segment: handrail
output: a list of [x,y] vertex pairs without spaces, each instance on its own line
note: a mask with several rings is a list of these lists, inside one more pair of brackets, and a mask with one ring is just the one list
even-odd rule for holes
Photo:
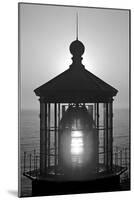
[[[23,163],[23,175],[38,177],[40,170],[40,153],[35,150],[28,152],[24,152]],[[114,171],[116,167],[117,168],[122,168],[121,173],[122,173],[127,170],[128,175],[129,177],[129,170],[130,166],[129,159],[129,148],[123,148],[116,146],[114,146],[113,151],[113,161],[112,166]],[[103,159],[105,152],[100,152],[99,155],[99,164],[101,167],[104,161]],[[49,156],[54,158],[55,154],[49,154]],[[54,164],[55,163],[51,163],[50,166],[53,166]],[[99,170],[98,171],[99,173]]]

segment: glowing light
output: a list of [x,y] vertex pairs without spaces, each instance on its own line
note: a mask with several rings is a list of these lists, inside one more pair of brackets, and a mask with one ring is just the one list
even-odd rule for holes
[[83,146],[83,142],[82,138],[72,138],[71,146],[80,147],[78,146]]
[[82,132],[80,131],[72,131],[72,132],[71,136],[74,137],[82,137]]
[[72,147],[71,149],[71,153],[74,155],[78,155],[82,153],[83,153],[83,148],[81,147]]
[[72,155],[79,155],[83,153],[83,144],[84,146],[83,141],[82,132],[77,131],[73,131],[71,135],[72,136],[71,145],[71,151]]

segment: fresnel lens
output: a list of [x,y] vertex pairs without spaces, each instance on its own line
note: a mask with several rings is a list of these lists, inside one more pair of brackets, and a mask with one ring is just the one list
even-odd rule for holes
[[79,179],[85,178],[86,175],[92,173],[96,170],[97,150],[97,132],[94,125],[93,117],[88,111],[85,105],[83,104],[73,104],[68,107],[61,120],[60,125],[61,136],[60,139],[60,164],[64,170],[64,174],[65,174],[69,177]]

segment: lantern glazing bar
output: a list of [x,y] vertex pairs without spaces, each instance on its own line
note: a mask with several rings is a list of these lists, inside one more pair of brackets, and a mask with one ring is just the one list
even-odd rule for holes
[[58,103],[58,165],[59,167],[60,159],[60,129],[59,131],[60,119],[61,114],[60,111],[61,113],[60,108],[60,103]]
[[50,112],[51,106],[50,108],[50,103],[48,103],[48,169],[50,166],[50,130],[51,132],[50,125],[50,116],[51,118]]
[[112,170],[113,156],[113,110],[112,112],[113,108],[113,105],[112,107],[113,102],[109,102],[111,103],[108,103],[108,149],[109,153],[108,158],[109,156],[109,161],[108,166],[109,164],[109,169]]
[[48,123],[47,116],[48,118],[47,111],[47,103],[45,103],[45,171],[43,172],[47,173],[47,160],[48,150],[47,146],[48,148],[48,140],[47,135],[48,129],[47,128],[48,126],[47,121]]
[[97,133],[97,147],[98,151],[96,156],[97,156],[96,160],[97,158],[97,173],[99,170],[99,103],[96,103],[96,119]]
[[54,134],[55,142],[55,175],[57,172],[57,103],[55,103],[54,106],[54,118],[55,130]]
[[107,171],[108,169],[108,158],[109,160],[108,153],[108,116],[109,118],[108,113],[108,103],[106,103],[106,126],[105,139],[105,163]]

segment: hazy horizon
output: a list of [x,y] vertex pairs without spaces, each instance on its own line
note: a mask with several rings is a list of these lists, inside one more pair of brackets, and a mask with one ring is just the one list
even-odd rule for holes
[[[40,109],[40,107],[35,107],[37,108],[21,108],[21,111],[39,111]],[[122,107],[118,108],[116,107],[114,108],[115,112],[117,110],[128,110],[129,112],[129,108],[127,107]]]
[[20,4],[20,39],[19,43],[20,53],[21,89],[21,109],[39,110],[39,101],[33,90],[53,78],[67,69],[72,62],[71,57],[72,57],[69,51],[69,47],[72,41],[76,40],[76,14],[78,11],[79,21],[79,40],[82,41],[85,47],[85,52],[83,56],[83,62],[85,68],[106,82],[114,87],[119,91],[114,99],[114,108],[129,108],[129,14],[128,10],[120,10],[88,8],[56,6],[29,4]]

